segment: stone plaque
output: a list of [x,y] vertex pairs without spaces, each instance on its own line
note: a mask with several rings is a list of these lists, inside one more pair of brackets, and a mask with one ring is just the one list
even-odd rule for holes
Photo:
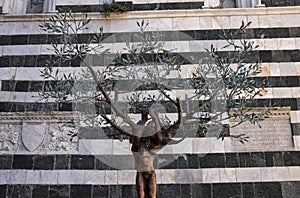
[[232,139],[232,150],[235,151],[273,151],[288,150],[293,149],[293,144],[290,120],[285,118],[281,119],[270,119],[266,120],[261,123],[261,128],[248,122],[231,129],[230,134],[244,134],[249,137],[247,142],[243,143],[245,144],[240,143],[238,139]]

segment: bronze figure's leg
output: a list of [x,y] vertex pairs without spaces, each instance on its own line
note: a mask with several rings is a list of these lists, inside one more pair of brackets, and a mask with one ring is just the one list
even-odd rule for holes
[[141,172],[137,172],[136,179],[136,187],[138,198],[145,198],[145,195],[144,190],[145,188],[144,184],[144,180]]
[[151,171],[151,173],[149,173],[149,178],[148,178],[149,180],[147,184],[147,189],[149,197],[150,198],[156,198],[156,175],[155,171]]

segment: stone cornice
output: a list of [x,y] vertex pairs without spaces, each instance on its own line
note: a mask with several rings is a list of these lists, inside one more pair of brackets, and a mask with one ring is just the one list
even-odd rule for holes
[[29,122],[27,121],[34,122],[34,121],[41,122],[45,121],[48,122],[66,121],[70,121],[74,119],[73,114],[69,112],[61,112],[49,113],[37,112],[39,113],[32,112],[29,112],[25,113],[0,113],[0,122],[19,122],[24,121]]
[[[221,9],[204,9],[182,10],[165,10],[157,11],[159,10],[151,11],[131,11],[121,15],[113,14],[109,17],[104,17],[99,13],[88,13],[89,17],[93,20],[119,20],[134,19],[138,20],[142,19],[161,18],[167,18],[192,17],[201,17],[205,16],[210,17],[231,16],[268,15],[275,15],[300,14],[300,6],[295,6],[293,7],[279,7],[257,8],[243,8]],[[36,14],[14,15],[13,14],[7,15],[0,15],[0,22],[10,22],[14,21],[32,22],[39,22],[49,18],[54,13],[44,13],[40,14]],[[81,18],[83,13],[74,13],[75,17]]]
[[[290,107],[282,107],[276,108],[275,106],[275,109],[271,109],[270,111],[269,118],[265,119],[267,120],[288,119],[290,119],[291,109]],[[259,108],[253,108],[253,110],[250,110],[248,114],[254,113],[258,114],[265,109]],[[238,120],[236,119],[230,118],[230,121],[233,122],[238,122]]]
[[[0,122],[3,121],[52,121],[67,121],[74,120],[74,115],[70,112],[55,112],[51,113],[35,112],[27,112],[23,113],[19,112],[13,113],[0,112]],[[270,119],[280,118],[284,118],[289,119],[290,117],[290,111],[291,111],[289,107],[282,107],[284,108],[279,108],[271,111]],[[259,109],[255,108],[250,112],[258,113],[263,109]]]

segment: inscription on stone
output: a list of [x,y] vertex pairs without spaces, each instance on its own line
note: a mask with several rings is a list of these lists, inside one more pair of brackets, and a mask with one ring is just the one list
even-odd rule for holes
[[245,144],[241,144],[238,140],[234,139],[232,142],[232,149],[239,151],[243,150],[248,151],[246,150],[257,151],[269,151],[286,150],[293,149],[293,143],[292,136],[291,127],[289,119],[269,119],[271,120],[266,120],[261,123],[261,129],[256,125],[249,123],[244,123],[236,127],[231,129],[231,134],[244,134],[249,137],[247,142]]

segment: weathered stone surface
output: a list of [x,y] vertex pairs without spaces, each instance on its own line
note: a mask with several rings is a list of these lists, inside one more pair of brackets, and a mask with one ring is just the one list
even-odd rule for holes
[[202,169],[202,175],[203,183],[219,183],[220,181],[220,174],[219,169],[213,169],[215,170],[209,169]]
[[50,170],[43,170],[42,172],[41,170],[40,179],[40,184],[58,184],[59,172],[60,171]]
[[84,170],[75,170],[69,171],[63,170],[59,170],[58,175],[58,184],[84,184],[84,180],[85,172]]
[[236,176],[237,182],[261,182],[261,179],[260,168],[244,168],[242,169],[236,169]]
[[221,168],[219,169],[220,175],[220,180],[223,182],[236,182],[236,172],[235,168]]
[[100,171],[86,170],[85,173],[84,182],[85,184],[100,185],[98,184],[103,185],[105,182],[105,171]]
[[160,175],[162,180],[162,183],[166,184],[175,183],[176,181],[176,170],[174,169],[168,169],[164,170],[165,175],[164,173],[162,176],[162,174]]
[[125,185],[131,184],[135,184],[136,172],[135,170],[121,170],[117,172],[118,182],[118,184]]
[[26,175],[27,171],[25,170],[9,170],[11,171],[6,171],[7,177],[7,183],[11,184],[13,183],[17,184],[21,184],[25,183]]
[[117,173],[118,172],[114,170],[112,171],[106,171],[105,174],[105,183],[106,185],[115,184],[118,182]]
[[176,172],[176,181],[175,183],[187,184],[194,183],[201,183],[202,181],[202,173],[200,169],[193,169],[189,170],[183,169],[177,169]]

